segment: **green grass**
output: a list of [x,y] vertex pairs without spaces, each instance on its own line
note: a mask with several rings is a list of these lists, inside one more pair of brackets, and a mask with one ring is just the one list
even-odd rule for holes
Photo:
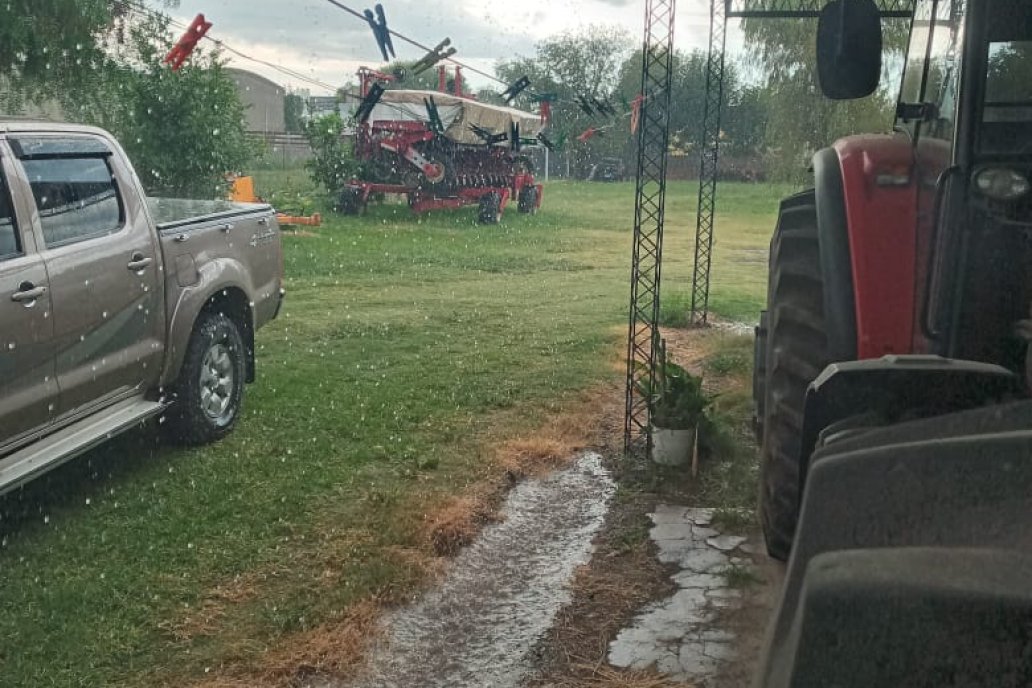
[[716,433],[711,464],[700,472],[699,483],[695,492],[697,503],[717,508],[714,521],[723,521],[724,526],[731,530],[738,530],[750,524],[755,524],[755,500],[757,492],[758,468],[752,425],[752,398],[751,387],[753,338],[749,336],[729,335],[718,332],[708,332],[697,341],[704,351],[702,366],[706,379],[721,390],[715,399],[710,413]]
[[717,347],[715,351],[704,360],[703,369],[707,375],[725,376],[740,374],[751,374],[753,359],[753,346],[752,339],[748,337],[729,337]]
[[[620,381],[610,363],[625,334],[633,186],[559,182],[547,186],[542,213],[529,218],[510,211],[496,228],[476,226],[472,209],[414,218],[403,206],[374,206],[363,219],[323,215],[327,222],[308,236],[285,235],[288,298],[280,318],[258,334],[258,381],[248,389],[246,412],[236,432],[216,446],[186,451],[161,447],[150,432],[133,433],[66,465],[21,491],[0,499],[0,674],[3,686],[180,685],[226,663],[249,662],[290,635],[334,618],[352,602],[375,592],[391,597],[411,588],[420,575],[403,554],[420,545],[415,530],[425,505],[474,481],[485,471],[476,438],[495,422],[526,426],[543,417],[560,397],[602,380]],[[712,306],[728,317],[748,317],[760,308],[765,280],[764,252],[781,189],[764,186],[724,185],[714,252]],[[670,186],[663,290],[676,292],[690,282],[695,186],[677,182]],[[182,620],[196,617],[213,590],[236,585],[258,593],[219,607],[206,632],[182,638]],[[287,188],[309,194],[310,186],[299,169],[259,174],[259,194]]]

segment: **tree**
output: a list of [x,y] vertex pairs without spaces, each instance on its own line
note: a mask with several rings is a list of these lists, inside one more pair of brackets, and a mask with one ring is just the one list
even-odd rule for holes
[[325,188],[331,194],[338,194],[347,181],[359,173],[359,165],[353,155],[351,147],[343,140],[344,120],[338,113],[332,113],[308,122],[305,128],[305,134],[312,148],[313,156],[305,164],[306,168],[314,181]]
[[303,132],[303,118],[305,106],[303,97],[299,94],[289,93],[284,96],[284,106],[285,128],[286,132],[292,134],[299,134]]
[[[891,127],[894,96],[889,85],[893,80],[883,79],[883,88],[869,97],[852,101],[831,101],[821,95],[816,76],[815,22],[811,20],[751,18],[743,21],[742,26],[753,64],[767,75],[766,84],[767,123],[764,138],[772,173],[784,179],[802,179],[806,177],[810,156],[818,149],[845,135],[860,132],[888,131]],[[904,22],[885,21],[885,65],[898,64],[906,38]]]
[[227,185],[226,174],[240,171],[252,156],[252,148],[245,136],[244,111],[235,85],[226,72],[218,54],[198,46],[186,64],[176,73],[162,63],[162,57],[176,38],[165,29],[167,19],[156,15],[129,26],[123,43],[106,54],[89,83],[67,85],[62,93],[62,104],[66,113],[78,120],[104,127],[115,135],[126,150],[148,192],[163,195],[209,198],[223,195]]
[[[122,41],[131,18],[125,5],[117,0],[11,0],[0,4],[0,77],[6,101],[0,104],[17,105],[21,99],[40,102],[59,93],[65,85],[94,81],[96,72],[105,59],[105,44]],[[165,6],[176,6],[179,0],[164,0]]]
[[[577,105],[577,95],[613,100],[620,80],[620,69],[630,50],[630,36],[621,27],[592,25],[577,33],[564,33],[539,43],[533,57],[520,56],[497,65],[495,71],[502,80],[510,84],[526,74],[532,85],[513,104],[526,110],[536,108],[529,93],[554,93],[558,98],[552,109],[553,117],[549,132],[553,140],[566,139],[572,164],[579,167],[600,156],[623,154],[630,141],[630,131],[624,118],[613,119],[604,115],[588,115]],[[606,129],[585,143],[576,142],[576,138],[590,127]],[[614,104],[619,111],[621,107],[618,99]]]

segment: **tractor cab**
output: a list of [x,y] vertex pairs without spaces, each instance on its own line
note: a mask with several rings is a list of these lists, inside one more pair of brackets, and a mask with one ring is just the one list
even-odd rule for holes
[[761,516],[770,554],[784,560],[790,554],[813,453],[834,437],[917,418],[932,417],[1028,394],[1032,369],[1032,195],[1032,3],[1018,0],[915,0],[905,59],[883,66],[882,15],[875,0],[831,0],[820,13],[817,32],[817,70],[822,91],[831,99],[856,99],[876,92],[885,68],[903,68],[892,133],[851,135],[814,154],[814,187],[782,202],[771,246],[767,308],[761,314],[756,343],[755,425],[761,448]]
[[[1032,299],[1032,263],[1029,250],[1032,228],[1032,5],[1018,0],[916,0],[894,123],[897,136],[889,156],[904,156],[896,170],[886,170],[872,181],[883,189],[897,185],[912,193],[914,233],[912,300],[905,305],[913,312],[909,351],[896,348],[875,353],[929,353],[1001,364],[1016,370],[1022,367],[1030,329],[1025,325]],[[829,4],[822,15],[818,49],[822,87],[833,98],[865,96],[875,88],[881,67],[881,27],[873,3],[840,0]]]

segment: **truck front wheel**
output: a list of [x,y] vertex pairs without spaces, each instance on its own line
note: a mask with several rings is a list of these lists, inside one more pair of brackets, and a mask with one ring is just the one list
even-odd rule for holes
[[239,327],[234,321],[220,313],[208,312],[199,317],[188,344],[185,359],[173,392],[173,406],[167,418],[169,438],[175,442],[191,445],[207,444],[222,438],[231,431],[239,415],[243,399],[246,371],[246,353]]
[[761,416],[760,517],[769,554],[776,559],[787,560],[792,545],[799,509],[799,479],[803,407],[807,388],[828,363],[827,343],[823,303],[823,281],[821,268],[814,191],[807,191],[783,201],[771,246],[765,348],[765,367],[763,371]]

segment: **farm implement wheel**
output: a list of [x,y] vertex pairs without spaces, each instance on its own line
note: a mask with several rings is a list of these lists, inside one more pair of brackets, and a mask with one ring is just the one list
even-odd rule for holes
[[486,225],[492,225],[496,224],[500,221],[501,213],[501,198],[499,194],[495,192],[489,192],[480,197],[479,202],[478,223]]
[[520,192],[517,206],[518,212],[526,214],[535,214],[537,210],[538,198],[538,189],[534,186],[526,186]]
[[345,187],[341,192],[339,197],[338,204],[341,213],[345,215],[364,215],[367,205],[362,196],[362,189],[351,187]]
[[827,347],[823,308],[823,287],[818,240],[816,209],[813,190],[789,198],[782,202],[770,252],[770,273],[768,295],[764,395],[761,425],[763,429],[760,484],[760,514],[768,552],[775,559],[787,559],[792,545],[799,507],[799,470],[804,397],[808,386],[827,364]]

